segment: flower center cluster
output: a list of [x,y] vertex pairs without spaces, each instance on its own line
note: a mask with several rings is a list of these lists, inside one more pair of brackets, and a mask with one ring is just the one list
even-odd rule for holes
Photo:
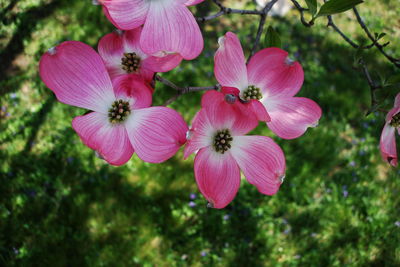
[[231,143],[233,139],[228,129],[224,129],[226,130],[222,130],[218,131],[214,137],[214,142],[213,144],[216,151],[222,154],[223,154],[232,147],[231,146],[230,142]]
[[400,112],[398,113],[392,117],[392,119],[390,123],[389,122],[390,126],[391,126],[395,128],[399,128],[400,126]]
[[253,86],[255,85],[250,85],[243,93],[243,100],[248,101],[254,99],[260,100],[262,98],[262,94],[260,88]]
[[112,123],[120,123],[124,121],[131,112],[129,102],[125,101],[120,99],[121,100],[114,101],[114,102],[109,110],[108,114],[109,120]]
[[139,69],[141,61],[141,59],[137,54],[133,52],[134,53],[124,53],[124,56],[125,57],[121,58],[122,69],[129,73],[137,72]]

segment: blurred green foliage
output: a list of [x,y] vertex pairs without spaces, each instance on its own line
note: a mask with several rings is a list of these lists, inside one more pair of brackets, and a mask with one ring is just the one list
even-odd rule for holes
[[[279,193],[272,197],[262,195],[244,180],[236,198],[225,210],[208,209],[196,187],[193,174],[193,156],[184,162],[181,151],[164,164],[144,164],[135,155],[123,168],[109,166],[83,145],[71,127],[71,119],[86,111],[59,103],[38,77],[38,60],[47,49],[64,40],[78,40],[96,47],[99,38],[114,29],[103,15],[100,7],[91,5],[91,1],[45,0],[0,0],[0,180],[0,265],[7,266],[322,266],[400,266],[400,172],[382,161],[378,146],[385,113],[375,113],[364,117],[370,104],[368,84],[352,63],[355,52],[338,35],[328,28],[322,18],[310,29],[303,27],[295,10],[282,18],[269,18],[267,23],[279,32],[283,47],[302,63],[305,71],[305,82],[300,95],[311,98],[320,104],[324,112],[319,127],[309,130],[302,138],[287,141],[274,137],[286,153],[287,175]],[[245,51],[249,53],[258,24],[256,17],[228,15],[201,25],[205,40],[205,49],[199,58],[162,75],[181,86],[208,86],[216,83],[213,73],[213,54],[217,47],[217,38],[228,30],[236,32],[242,40]],[[384,39],[392,42],[387,51],[400,55],[398,19],[400,5],[398,1],[385,0],[362,4],[358,8],[373,31],[387,33]],[[363,55],[375,78],[394,75],[396,71],[378,52],[371,50]],[[171,105],[183,115],[188,123],[199,107],[202,92],[183,95]],[[335,21],[356,40],[364,38],[350,11],[335,17]],[[161,105],[176,92],[158,83],[154,98],[154,105]],[[191,9],[200,17],[217,10],[209,1]],[[393,102],[394,91],[382,90],[382,108],[389,109]],[[249,1],[225,1],[226,6],[251,9],[256,7]],[[252,133],[273,136],[265,125],[260,125]]]

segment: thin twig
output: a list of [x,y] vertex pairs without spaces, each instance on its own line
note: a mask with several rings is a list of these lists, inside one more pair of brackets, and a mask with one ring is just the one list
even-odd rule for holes
[[190,86],[184,87],[180,87],[175,84],[172,82],[164,78],[159,75],[157,75],[155,76],[155,80],[156,80],[182,93],[182,94],[186,94],[186,93],[199,91],[216,90],[220,89],[220,85],[209,86],[201,87]]
[[223,15],[232,14],[251,15],[262,15],[262,11],[252,10],[234,9],[223,7],[220,11],[212,15],[207,16],[203,17],[197,17],[196,20],[200,22],[202,22],[214,19],[219,17]]
[[400,59],[397,59],[387,54],[384,50],[384,46],[388,45],[387,44],[383,45],[379,43],[376,39],[371,33],[361,17],[357,9],[357,8],[354,7],[353,10],[358,22],[368,37],[373,43],[376,48],[391,62],[397,67],[400,68]]
[[221,89],[219,84],[213,86],[197,87],[193,86],[181,87],[178,86],[172,82],[158,75],[156,75],[154,79],[164,84],[165,85],[174,89],[178,92],[176,94],[165,102],[164,105],[168,105],[175,101],[177,98],[184,94],[192,92],[205,91],[213,90],[217,90]]
[[250,60],[253,55],[254,55],[258,45],[260,41],[261,36],[262,34],[266,19],[266,15],[264,14],[262,15],[261,15],[259,24],[257,32],[255,41],[251,50],[248,58],[246,63],[249,63]]
[[247,60],[247,64],[249,62],[251,58],[255,53],[259,44],[266,20],[267,16],[269,12],[273,7],[278,0],[272,0],[263,8],[262,13],[260,17],[260,20],[257,32],[255,41],[252,48],[249,56]]
[[212,15],[207,16],[203,17],[196,17],[197,21],[202,22],[214,19],[219,17],[223,15],[232,14],[251,15],[261,15],[264,13],[261,9],[261,11],[255,10],[235,9],[229,8],[224,6],[221,2],[217,0],[213,0],[213,1],[220,9],[220,11]]
[[344,34],[334,22],[332,16],[328,15],[330,16],[327,16],[328,20],[328,26],[332,27],[340,36],[354,48],[359,48],[359,45],[357,44]]
[[182,89],[173,83],[166,79],[158,75],[155,76],[155,80],[156,80],[174,89],[178,91],[181,91]]
[[300,13],[300,18],[303,25],[307,27],[310,27],[315,23],[311,22],[307,22],[304,16],[304,12],[309,10],[307,8],[303,8],[296,0],[291,0],[294,5],[296,8]]
[[376,97],[376,92],[377,90],[382,88],[382,86],[375,83],[375,82],[372,78],[366,65],[366,64],[363,59],[360,59],[359,62],[360,66],[361,65],[364,76],[365,76],[370,87],[371,105],[370,109],[367,112],[366,116],[367,116],[376,109],[379,102]]

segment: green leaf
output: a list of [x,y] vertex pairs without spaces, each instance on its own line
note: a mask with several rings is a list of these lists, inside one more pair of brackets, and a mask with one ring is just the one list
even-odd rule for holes
[[306,0],[306,3],[310,12],[313,16],[316,14],[317,10],[317,0]]
[[279,34],[270,26],[269,25],[265,38],[265,42],[264,42],[266,47],[276,47],[281,48],[282,44],[281,45],[281,40]]
[[386,33],[380,33],[378,36],[377,40],[379,40],[385,36],[386,36]]
[[363,3],[363,0],[331,0],[323,4],[318,13],[317,17],[330,15],[344,12],[350,9],[359,4]]

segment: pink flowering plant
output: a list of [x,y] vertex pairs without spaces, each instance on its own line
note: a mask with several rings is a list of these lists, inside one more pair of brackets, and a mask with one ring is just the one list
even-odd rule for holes
[[[286,164],[284,152],[273,138],[296,139],[307,133],[308,128],[317,126],[323,113],[318,103],[318,96],[302,97],[297,96],[303,85],[305,73],[300,62],[281,47],[275,32],[269,27],[264,47],[260,42],[266,19],[277,0],[270,1],[259,11],[238,10],[225,7],[219,0],[212,1],[221,9],[218,13],[203,17],[195,17],[190,7],[200,4],[205,0],[97,0],[107,18],[117,29],[101,37],[96,51],[89,46],[78,41],[66,41],[48,50],[41,58],[39,69],[41,79],[61,103],[85,109],[86,113],[72,119],[72,126],[84,144],[111,165],[119,166],[128,162],[134,153],[143,161],[151,163],[161,163],[171,158],[184,146],[184,159],[194,154],[194,177],[199,190],[211,207],[222,209],[234,200],[241,183],[241,175],[262,194],[270,196],[277,194],[285,178],[286,168],[291,168],[290,163]],[[261,19],[251,51],[244,51],[239,36],[235,34],[238,29],[231,29],[218,39],[218,44],[214,57],[214,75],[218,84],[212,86],[196,87],[180,87],[158,74],[174,70],[182,61],[193,60],[202,55],[204,42],[199,23],[230,13],[258,15]],[[195,91],[206,91],[198,102],[200,108],[189,125],[177,111],[165,106],[152,106],[152,100],[158,93],[157,82],[162,83],[178,91],[177,95],[165,103],[170,105],[178,96]],[[400,94],[398,94],[393,108],[387,115],[380,143],[383,158],[393,166],[397,166],[395,133],[400,133]],[[303,8],[294,0],[295,7],[299,10],[303,24],[310,27],[318,17],[326,16],[334,26],[331,15],[345,11],[360,3],[356,1],[347,2],[332,0],[321,6],[319,13],[312,1],[307,1],[308,9]],[[271,129],[271,137],[250,134],[261,123],[261,127]],[[372,91],[376,89],[364,65],[364,72],[369,80]],[[312,13],[311,20],[306,21],[303,14],[306,10]],[[217,40],[205,40],[213,44],[217,47]]]
[[380,140],[380,148],[383,159],[395,167],[396,167],[398,163],[398,159],[396,145],[396,141],[395,137],[396,133],[400,135],[400,93],[395,97],[394,107],[390,110],[386,116],[384,128],[383,128]]

